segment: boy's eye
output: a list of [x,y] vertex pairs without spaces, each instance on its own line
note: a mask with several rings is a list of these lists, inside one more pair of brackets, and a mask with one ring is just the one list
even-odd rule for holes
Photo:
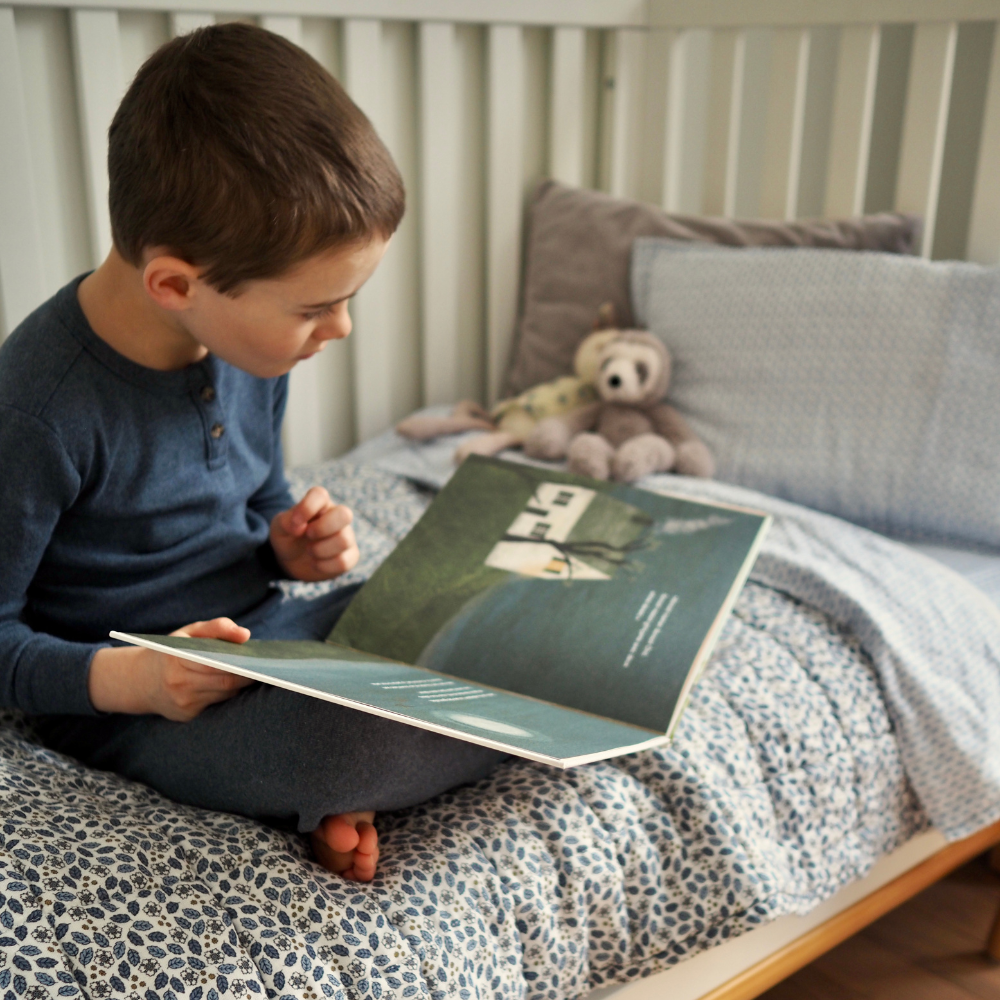
[[304,318],[308,320],[314,320],[322,318],[331,314],[334,308],[333,303],[319,310],[303,313]]

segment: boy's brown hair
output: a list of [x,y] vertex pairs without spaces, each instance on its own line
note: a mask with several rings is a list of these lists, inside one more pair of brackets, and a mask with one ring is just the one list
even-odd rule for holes
[[142,66],[120,104],[109,131],[109,199],[113,241],[122,257],[139,266],[145,248],[159,246],[203,269],[203,277],[221,292],[233,294],[247,280],[275,277],[308,257],[344,244],[392,235],[402,216],[406,199],[400,174],[372,126],[331,75],[301,49],[277,35],[243,22],[203,28],[163,45]]

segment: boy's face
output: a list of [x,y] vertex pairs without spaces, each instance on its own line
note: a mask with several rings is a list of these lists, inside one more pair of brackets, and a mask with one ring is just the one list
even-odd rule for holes
[[305,360],[324,348],[327,341],[347,338],[352,328],[347,302],[369,278],[383,257],[389,241],[376,236],[370,242],[346,245],[311,258],[277,278],[248,281],[235,298],[219,292],[198,278],[192,285],[188,308],[181,310],[181,322],[189,334],[212,353],[236,367],[260,377],[273,377],[288,372],[298,361]]

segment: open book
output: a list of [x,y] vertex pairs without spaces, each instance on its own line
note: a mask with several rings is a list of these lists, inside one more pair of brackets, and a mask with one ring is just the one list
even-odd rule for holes
[[771,518],[743,508],[682,498],[530,466],[472,456],[462,465],[412,530],[355,597],[326,641],[249,641],[241,646],[220,640],[111,633],[113,637],[363,711],[564,768],[666,743],[749,573]]

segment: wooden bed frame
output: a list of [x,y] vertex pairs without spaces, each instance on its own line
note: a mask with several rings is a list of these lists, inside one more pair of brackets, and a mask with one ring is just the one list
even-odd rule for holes
[[[760,961],[723,985],[703,996],[702,1000],[751,1000],[764,992],[979,854],[1000,843],[1000,821],[960,841],[952,843],[914,867],[783,948]],[[985,946],[990,957],[1000,962],[1000,909]]]
[[[747,1000],[756,997],[978,854],[1000,843],[1000,821],[958,842],[945,845],[943,836],[934,829],[920,833],[889,855],[880,859],[866,877],[846,886],[806,915],[783,917],[695,955],[660,972],[629,983],[601,988],[590,995],[589,1000],[656,1000],[665,996],[673,1000]],[[1000,961],[1000,918],[985,943],[987,954]]]
[[[126,83],[147,55],[168,38],[222,18],[248,17],[302,45],[336,74],[385,137],[415,202],[381,269],[352,305],[357,335],[295,369],[286,422],[286,458],[294,465],[338,455],[421,405],[497,397],[511,348],[521,268],[522,210],[526,194],[542,176],[652,202],[671,212],[788,219],[893,210],[924,216],[923,255],[1000,263],[1000,0],[598,0],[19,0],[12,5],[0,2],[0,339],[56,289],[103,258],[111,243],[107,213],[106,130]],[[743,1000],[754,997],[1000,839],[1000,822],[936,853],[711,991],[702,1000]],[[1000,959],[1000,926],[991,935],[990,954]]]

